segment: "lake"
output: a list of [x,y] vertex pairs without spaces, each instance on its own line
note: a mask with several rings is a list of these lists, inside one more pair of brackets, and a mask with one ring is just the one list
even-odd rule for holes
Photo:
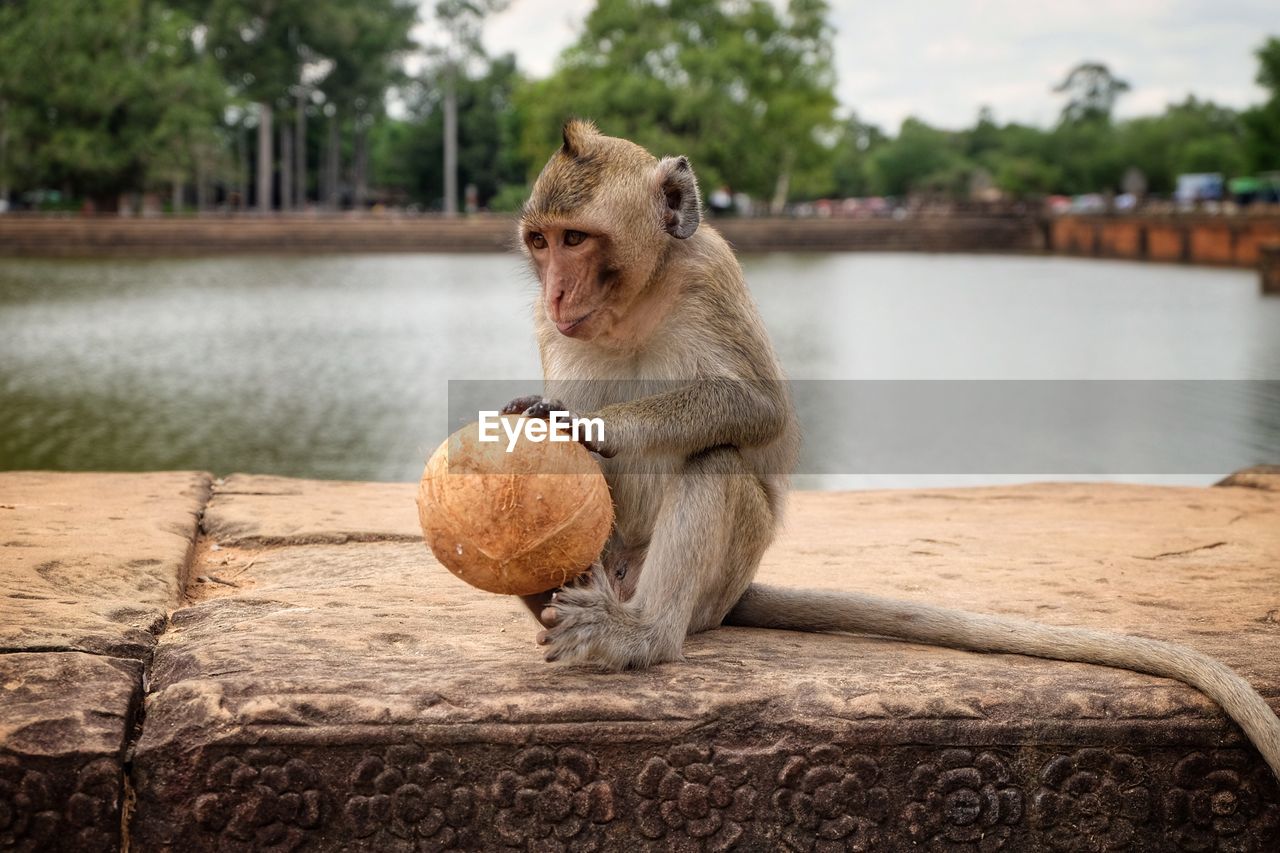
[[[797,392],[808,441],[799,485],[822,488],[1011,482],[1039,477],[1210,483],[1233,465],[1280,460],[1280,298],[1259,296],[1256,272],[1033,256],[832,253],[744,257],[746,275]],[[0,469],[249,471],[307,477],[404,481],[418,478],[425,457],[448,431],[449,380],[503,380],[526,393],[537,392],[539,369],[528,318],[536,287],[517,257],[504,255],[438,254],[85,261],[0,259]],[[1035,416],[1052,422],[1028,447],[1017,446]]]

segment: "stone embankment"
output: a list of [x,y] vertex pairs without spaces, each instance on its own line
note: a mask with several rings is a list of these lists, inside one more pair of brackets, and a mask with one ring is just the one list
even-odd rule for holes
[[1271,216],[1067,216],[1056,218],[1049,223],[1048,245],[1054,251],[1062,254],[1254,268],[1258,266],[1267,247],[1280,248],[1280,217]]
[[[516,602],[470,589],[439,566],[419,540],[412,484],[330,483],[240,475],[217,481],[201,473],[111,474],[2,473],[0,486],[0,846],[22,850],[593,850],[1280,850],[1280,792],[1257,754],[1210,700],[1179,683],[1102,667],[954,651],[869,638],[724,628],[690,639],[685,660],[636,673],[605,674],[543,664],[532,625]],[[796,494],[785,534],[768,554],[760,576],[768,582],[873,592],[1068,625],[1114,629],[1186,644],[1227,661],[1280,709],[1280,474],[1257,470],[1216,489],[1073,484],[918,491]]]
[[[897,251],[1021,253],[1045,251],[1067,255],[1244,267],[1259,267],[1268,248],[1280,249],[1280,216],[1065,216],[1044,220],[1031,215],[958,215],[904,219],[807,218],[717,219],[711,221],[738,251]],[[516,248],[515,220],[505,216],[476,216],[463,218],[372,216],[300,216],[154,219],[0,216],[0,256],[89,257],[201,256],[219,254],[292,254],[383,252],[505,252]]]
[[[0,256],[91,257],[130,256],[195,256],[230,253],[478,252],[509,251],[515,247],[515,219],[493,215],[451,219],[436,217],[273,217],[128,219],[115,217],[63,218],[0,216]],[[853,250],[965,252],[1022,252],[1041,248],[1042,232],[1032,220],[1018,217],[953,217],[902,222],[885,219],[720,219],[712,222],[739,251],[830,251]]]

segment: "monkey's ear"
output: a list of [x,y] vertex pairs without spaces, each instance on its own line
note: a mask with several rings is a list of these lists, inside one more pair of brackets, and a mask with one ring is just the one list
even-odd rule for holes
[[659,188],[663,202],[663,220],[666,231],[678,239],[688,239],[696,230],[700,221],[700,199],[696,178],[686,156],[664,158],[659,162],[657,175]]
[[591,121],[577,118],[571,118],[562,125],[562,150],[567,156],[576,157],[581,153],[586,138],[593,135],[598,135],[599,131]]

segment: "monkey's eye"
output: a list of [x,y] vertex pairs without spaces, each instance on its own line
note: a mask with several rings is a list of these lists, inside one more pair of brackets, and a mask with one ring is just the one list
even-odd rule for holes
[[536,232],[529,233],[528,239],[533,248],[539,250],[547,248],[547,242],[545,237],[542,233]]
[[589,236],[583,232],[575,230],[566,230],[564,233],[564,243],[568,246],[576,246],[580,244]]

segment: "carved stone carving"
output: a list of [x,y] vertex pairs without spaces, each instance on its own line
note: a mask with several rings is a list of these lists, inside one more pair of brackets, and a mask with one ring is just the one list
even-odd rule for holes
[[40,850],[52,840],[59,827],[59,813],[54,809],[49,781],[43,773],[24,769],[15,757],[0,756],[0,846],[6,850],[31,851]]
[[442,849],[449,849],[462,842],[476,813],[476,797],[471,787],[463,780],[459,762],[449,752],[428,752],[414,745],[402,745],[363,755],[350,775],[350,791],[345,801],[343,815],[354,836],[387,846],[395,840],[418,843],[428,841]]
[[879,764],[869,756],[845,753],[837,747],[822,744],[803,755],[794,755],[787,759],[777,776],[778,787],[771,798],[780,822],[786,828],[783,839],[788,848],[798,851],[863,851],[876,849],[881,839],[881,828],[890,811],[890,795],[882,783]]
[[1172,769],[1173,785],[1165,794],[1163,802],[1166,835],[1180,851],[1262,851],[1275,848],[1264,845],[1280,843],[1280,806],[1277,802],[1274,780],[1261,768],[1251,772],[1246,755],[1241,751],[1194,752],[1178,762]]
[[289,757],[283,750],[249,749],[238,755],[228,755],[215,762],[206,775],[204,791],[193,802],[195,821],[205,832],[218,834],[217,848],[224,850],[292,850],[300,846],[307,833],[320,825],[323,817],[323,803],[315,770],[303,760]]
[[757,795],[744,762],[735,755],[701,744],[685,743],[670,748],[663,756],[653,756],[645,763],[636,780],[636,790],[642,798],[635,817],[636,826],[645,837],[652,839],[677,837],[693,842],[694,849],[725,850],[733,846],[744,834],[743,823],[751,819]]
[[1100,748],[1085,748],[1068,755],[1056,755],[1043,768],[1040,774],[1042,785],[1031,798],[1030,810],[1037,843],[1050,850],[1075,852],[1126,849],[1132,842],[1138,827],[1148,822],[1151,814],[1151,795],[1142,763],[1132,755],[1112,753]]
[[524,750],[514,757],[513,769],[501,770],[491,788],[492,796],[499,808],[496,819],[496,830],[504,843],[541,851],[568,851],[584,853],[601,849],[602,827],[615,818],[614,792],[611,783],[598,777],[598,760],[581,749],[568,747],[555,750],[541,745]]
[[992,752],[975,752],[965,749],[946,749],[917,766],[909,778],[908,789],[911,799],[903,813],[908,832],[914,841],[950,851],[990,851],[1000,849],[1005,845],[1014,826],[1021,821],[1023,813],[1023,794],[1012,782],[1010,770],[1002,759]]

